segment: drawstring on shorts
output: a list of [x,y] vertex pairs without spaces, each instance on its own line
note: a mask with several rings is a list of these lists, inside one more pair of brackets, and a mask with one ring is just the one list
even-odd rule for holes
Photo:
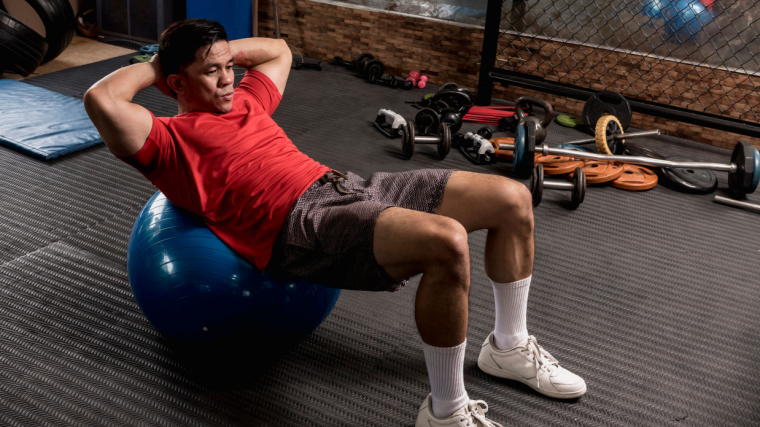
[[351,194],[358,194],[363,192],[359,190],[357,191],[348,190],[343,186],[342,182],[346,180],[348,176],[338,171],[334,170],[330,170],[323,175],[318,181],[323,185],[327,183],[332,183],[337,192],[344,195]]

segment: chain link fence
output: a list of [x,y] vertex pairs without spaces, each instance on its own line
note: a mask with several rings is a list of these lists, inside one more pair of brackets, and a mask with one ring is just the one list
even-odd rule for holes
[[490,80],[529,86],[580,99],[601,90],[618,92],[630,100],[634,111],[661,115],[665,106],[669,114],[681,120],[754,136],[760,135],[760,96],[757,91],[760,83],[760,2],[745,0],[636,0],[621,2],[607,2],[596,0],[489,0],[479,92],[491,91]]

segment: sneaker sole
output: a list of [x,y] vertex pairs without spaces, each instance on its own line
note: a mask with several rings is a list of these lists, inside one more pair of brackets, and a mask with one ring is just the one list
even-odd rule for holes
[[502,370],[501,368],[489,365],[483,362],[478,358],[478,367],[484,372],[490,375],[510,380],[517,381],[528,386],[538,393],[554,398],[563,399],[572,399],[580,397],[585,394],[587,390],[586,386],[581,390],[570,392],[555,392],[546,390],[533,385],[531,382],[518,375]]

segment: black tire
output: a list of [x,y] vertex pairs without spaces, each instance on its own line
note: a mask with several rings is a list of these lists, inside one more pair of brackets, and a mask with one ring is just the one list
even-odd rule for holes
[[35,70],[40,64],[48,48],[46,40],[36,32],[4,11],[0,11],[0,65],[3,71],[27,76]]
[[43,23],[45,28],[45,39],[48,45],[48,49],[42,60],[41,64],[44,64],[60,55],[70,44],[76,32],[76,18],[72,7],[69,0],[24,0],[36,11]]

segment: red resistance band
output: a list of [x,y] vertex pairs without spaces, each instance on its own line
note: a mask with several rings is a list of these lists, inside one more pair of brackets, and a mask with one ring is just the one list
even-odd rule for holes
[[485,124],[498,125],[501,118],[512,118],[515,113],[515,106],[478,106],[472,105],[462,119],[464,121]]

